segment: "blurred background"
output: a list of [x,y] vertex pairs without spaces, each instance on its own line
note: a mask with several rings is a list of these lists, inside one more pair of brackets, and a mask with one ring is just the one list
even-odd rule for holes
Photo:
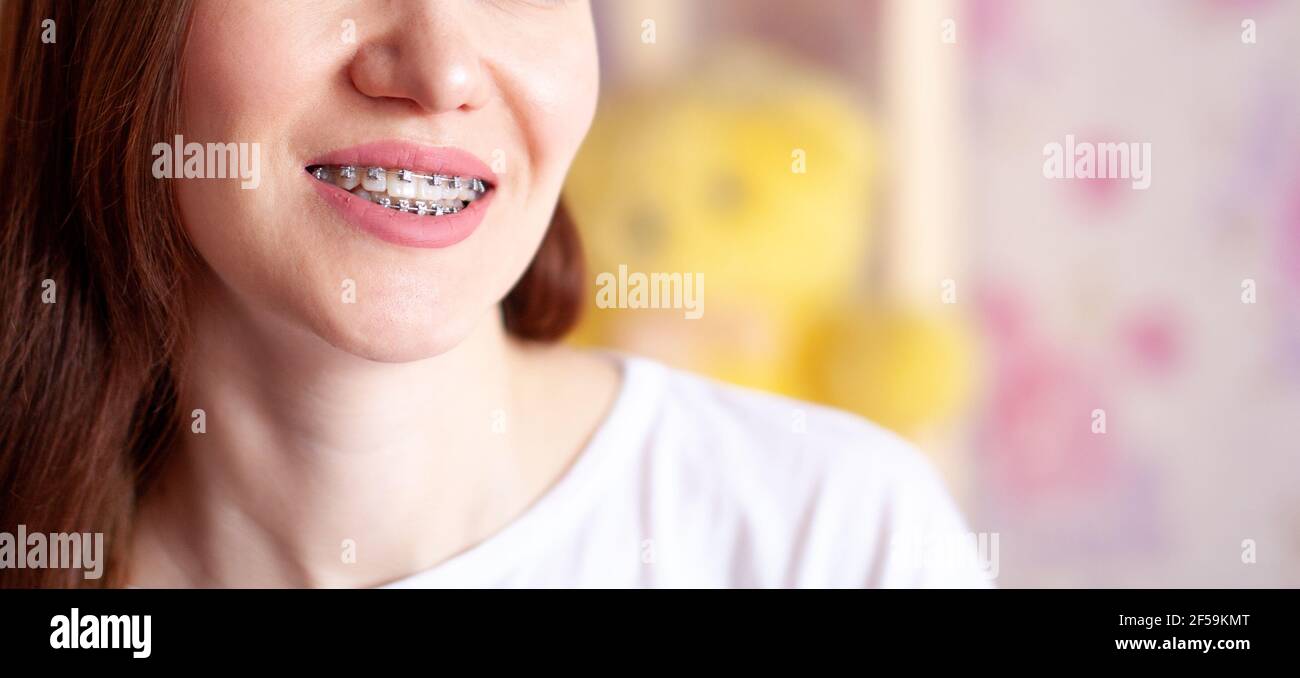
[[[999,586],[1300,586],[1300,118],[1300,1],[896,0],[596,0],[605,87],[595,126],[575,165],[564,196],[583,232],[592,270],[704,274],[704,314],[696,321],[675,310],[592,308],[574,341],[641,353],[721,379],[852,410],[909,437],[940,467],[975,531],[999,534]],[[1044,146],[1071,136],[1095,142],[1150,143],[1152,185],[1135,191],[1128,180],[1044,178]]]

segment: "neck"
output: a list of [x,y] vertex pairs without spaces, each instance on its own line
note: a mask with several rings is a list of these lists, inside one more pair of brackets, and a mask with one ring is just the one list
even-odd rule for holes
[[203,411],[205,431],[184,430],[153,491],[141,502],[132,563],[132,581],[146,585],[263,586],[365,586],[389,581],[440,562],[490,535],[525,509],[565,470],[599,419],[583,419],[556,440],[536,435],[515,413],[534,413],[549,401],[539,366],[555,362],[508,338],[496,313],[485,319],[458,346],[436,357],[401,364],[371,362],[330,346],[314,334],[236,311],[233,304],[213,303],[194,318],[192,347],[180,391],[181,412]]

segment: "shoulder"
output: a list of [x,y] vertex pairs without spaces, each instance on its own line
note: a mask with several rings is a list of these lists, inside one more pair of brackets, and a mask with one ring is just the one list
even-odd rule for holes
[[686,499],[713,506],[718,531],[741,530],[764,562],[781,564],[783,571],[753,573],[761,582],[779,585],[960,585],[961,578],[946,580],[897,560],[906,541],[965,536],[965,525],[933,465],[901,437],[857,415],[798,400],[738,387],[641,359],[629,360],[629,379],[643,380],[656,393],[649,430],[653,457],[646,461]]
[[859,416],[817,404],[720,382],[700,375],[639,359],[639,369],[658,372],[659,390],[656,432],[689,449],[701,464],[748,462],[744,468],[756,475],[770,475],[783,481],[807,477],[826,485],[839,478],[860,482],[898,480],[906,484],[938,479],[931,464],[900,436]]

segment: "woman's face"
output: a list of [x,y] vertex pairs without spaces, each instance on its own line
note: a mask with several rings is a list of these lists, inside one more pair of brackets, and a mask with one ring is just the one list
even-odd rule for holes
[[[259,182],[225,179],[186,179],[176,182],[183,222],[203,260],[242,306],[308,329],[333,345],[368,359],[398,362],[438,355],[454,346],[495,309],[531,260],[549,223],[567,169],[590,125],[598,91],[598,67],[589,5],[576,0],[325,0],[308,4],[257,0],[198,0],[185,56],[182,130],[185,143],[259,144]],[[375,164],[394,171],[371,176],[366,168]],[[406,212],[398,210],[402,196],[410,196]],[[478,178],[484,192],[468,194]]]

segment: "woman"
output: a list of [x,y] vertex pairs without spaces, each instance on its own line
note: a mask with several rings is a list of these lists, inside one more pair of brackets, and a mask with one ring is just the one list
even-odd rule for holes
[[578,351],[554,344],[575,322],[587,285],[574,229],[557,205],[561,184],[596,110],[598,68],[590,10],[586,2],[521,0],[374,3],[334,0],[312,4],[243,0],[149,3],[113,1],[5,3],[2,169],[35,180],[3,196],[3,397],[0,438],[4,530],[104,533],[110,558],[102,581],[52,569],[0,570],[5,585],[264,586],[735,586],[982,585],[978,569],[911,557],[913,545],[962,534],[962,522],[930,467],[892,435],[846,414],[720,385],[641,359]]

